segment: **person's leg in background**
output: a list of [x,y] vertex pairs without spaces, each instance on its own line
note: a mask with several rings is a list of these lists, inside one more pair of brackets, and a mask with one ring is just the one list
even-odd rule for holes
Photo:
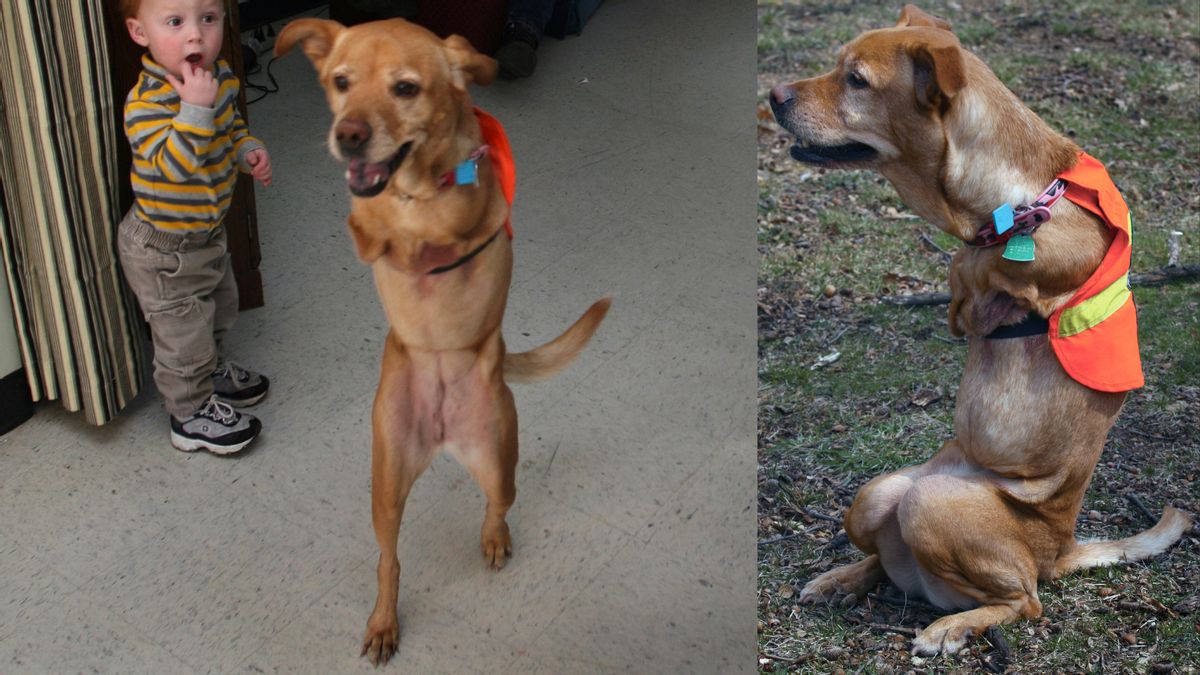
[[496,54],[501,76],[507,79],[513,79],[530,76],[534,72],[537,62],[536,50],[553,13],[555,0],[510,0],[508,4],[508,13],[501,41],[501,45]]

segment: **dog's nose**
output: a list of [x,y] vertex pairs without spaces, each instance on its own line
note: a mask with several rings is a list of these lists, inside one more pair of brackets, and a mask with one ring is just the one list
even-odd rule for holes
[[770,96],[771,101],[774,105],[785,106],[795,100],[795,92],[791,87],[785,84],[782,84],[772,88]]
[[335,137],[340,149],[344,152],[351,153],[358,151],[371,137],[371,127],[364,121],[351,118],[345,118],[338,122],[335,128]]

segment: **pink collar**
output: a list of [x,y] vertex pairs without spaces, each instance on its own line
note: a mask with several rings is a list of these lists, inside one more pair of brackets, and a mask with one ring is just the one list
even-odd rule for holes
[[[1014,236],[1024,234],[1031,234],[1043,224],[1051,219],[1051,207],[1066,193],[1067,181],[1057,177],[1044,192],[1030,205],[1017,206],[1014,210],[1006,204],[993,212],[993,221],[984,225],[979,229],[975,238],[966,244],[973,247],[989,247],[1004,243]],[[1008,214],[1001,215],[1003,211],[1008,211]],[[1006,221],[1011,217],[1011,225]]]

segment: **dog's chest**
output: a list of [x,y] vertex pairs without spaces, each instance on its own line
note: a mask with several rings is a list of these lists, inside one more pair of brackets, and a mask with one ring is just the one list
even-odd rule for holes
[[[457,269],[440,275],[413,275],[401,273],[378,261],[374,266],[377,289],[390,325],[403,344],[420,349],[434,351],[467,349],[480,343],[486,335],[499,329],[505,306],[509,275],[506,270],[501,274],[482,274],[473,269]],[[473,259],[469,264],[477,265]]]

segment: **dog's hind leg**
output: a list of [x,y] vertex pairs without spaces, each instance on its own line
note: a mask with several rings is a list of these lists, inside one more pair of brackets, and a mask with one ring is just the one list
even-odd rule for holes
[[849,593],[860,599],[886,576],[878,555],[873,554],[860,561],[825,572],[807,583],[798,597],[798,601],[805,604],[821,600],[830,601],[839,595]]
[[[1029,615],[1026,611],[1008,604],[996,604],[983,606],[975,609],[942,617],[925,628],[914,638],[912,649],[913,655],[931,656],[939,653],[954,654],[961,650],[971,636],[981,635],[989,626],[1010,622],[1024,615]],[[1035,617],[1041,613],[1041,606],[1038,602]]]
[[913,641],[913,654],[956,653],[972,635],[979,635],[990,625],[1040,616],[1043,609],[1036,592],[1040,569],[1045,566],[1032,542],[1053,540],[1043,522],[1025,517],[1012,509],[994,486],[984,481],[944,474],[934,474],[917,479],[897,508],[901,536],[919,563],[917,574],[924,596],[940,608],[970,610],[946,616],[927,626]]
[[844,528],[851,542],[869,556],[862,561],[826,572],[807,583],[798,598],[801,603],[830,601],[850,592],[861,599],[886,576],[907,593],[919,592],[915,559],[900,535],[897,513],[898,505],[912,487],[916,479],[936,469],[950,455],[956,455],[957,447],[954,441],[949,441],[935,458],[927,463],[876,477],[861,487],[844,518]]
[[879,540],[887,536],[885,529],[898,533],[895,512],[897,505],[912,484],[912,479],[899,473],[878,476],[861,488],[844,519],[845,530],[853,543],[869,556],[864,560],[828,571],[808,582],[798,597],[800,603],[810,603],[833,600],[847,593],[853,594],[860,599],[883,579],[885,572],[880,548],[889,549],[888,544]]
[[377,570],[378,584],[377,600],[369,619],[361,651],[375,665],[386,664],[398,648],[399,626],[397,611],[400,565],[397,554],[398,534],[406,502],[413,484],[429,464],[433,454],[428,443],[423,442],[414,409],[417,398],[411,390],[407,359],[402,350],[389,339],[385,352],[383,372],[373,408],[372,487],[372,519],[380,554]]
[[481,488],[487,500],[485,515],[481,530],[481,547],[486,563],[493,569],[502,569],[512,552],[512,544],[506,516],[516,497],[515,476],[518,458],[517,418],[514,400],[510,390],[501,382],[497,382],[494,437],[487,442],[495,444],[494,448],[478,448],[473,452],[465,453],[461,460]]

